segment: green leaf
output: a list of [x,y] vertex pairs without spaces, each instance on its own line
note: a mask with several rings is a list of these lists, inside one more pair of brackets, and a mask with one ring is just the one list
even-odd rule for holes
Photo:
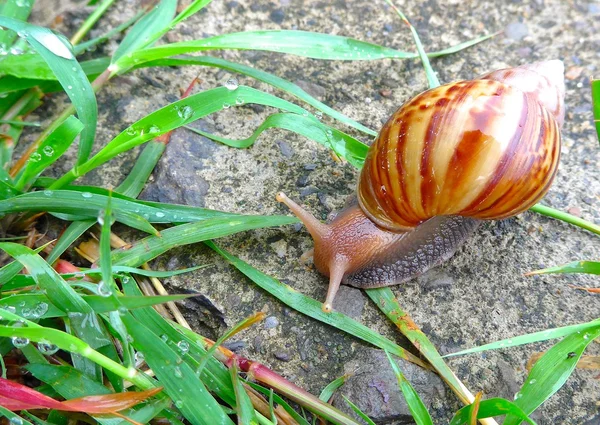
[[69,42],[61,35],[55,34],[49,29],[29,24],[12,19],[0,16],[0,25],[18,32],[40,55],[52,70],[63,87],[67,95],[71,100],[77,112],[79,118],[84,125],[79,144],[78,163],[84,162],[88,157],[91,151],[95,135],[97,120],[97,105],[94,91],[80,65],[76,60]]
[[219,247],[212,242],[204,243],[219,254],[256,284],[287,305],[304,314],[316,320],[320,321],[383,349],[387,350],[402,358],[423,366],[423,362],[396,344],[344,314],[337,312],[326,313],[321,310],[321,302],[317,301],[298,292],[289,286],[263,273]]
[[111,69],[114,64],[118,63],[121,58],[126,57],[143,48],[155,42],[154,34],[162,30],[169,25],[175,13],[177,5],[177,0],[161,0],[152,10],[145,15],[131,28],[114,53],[111,62]]
[[[34,4],[34,0],[24,2],[21,0],[5,0],[0,6],[0,15],[10,18],[25,22],[30,14]],[[7,51],[17,38],[16,32],[14,31],[4,29],[0,31],[0,46],[2,46],[1,50]]]
[[222,59],[208,56],[196,56],[192,57],[183,57],[162,59],[143,63],[138,67],[171,66],[198,65],[215,67],[242,74],[263,82],[280,89],[295,97],[304,101],[318,110],[347,125],[372,136],[376,136],[377,132],[372,130],[357,122],[319,101],[295,84],[277,76],[251,67]]
[[14,186],[21,191],[29,185],[37,175],[44,171],[49,166],[61,157],[82,130],[84,126],[77,118],[71,116],[64,121],[41,143],[36,151],[32,153],[23,172]]
[[563,337],[586,331],[589,332],[590,329],[600,325],[600,318],[589,322],[556,328],[549,329],[542,331],[513,337],[454,353],[449,354],[443,357],[449,357],[468,354],[496,349],[506,348],[537,342],[545,341],[551,339]]
[[195,374],[193,369],[168,345],[143,324],[128,313],[121,317],[129,333],[133,339],[132,343],[138,351],[143,352],[146,362],[153,371],[166,392],[188,421],[195,425],[233,425],[232,421],[227,417],[217,402],[207,390],[204,384]]
[[330,383],[322,390],[319,396],[319,399],[325,402],[329,402],[336,390],[342,386],[349,377],[350,375],[344,374],[346,375],[341,376]]
[[112,256],[113,264],[136,267],[175,247],[199,242],[232,234],[243,231],[265,227],[278,226],[298,222],[294,218],[282,216],[240,216],[234,217],[213,218],[198,222],[180,225],[163,230],[160,236],[151,236],[138,241],[125,249],[114,250]]
[[[510,414],[532,425],[536,425],[536,423],[532,420],[514,403],[508,400],[500,398],[491,398],[493,399],[484,400],[480,402],[477,414],[478,419],[488,418]],[[449,425],[471,425],[471,405],[464,407],[457,412],[452,419]]]
[[321,144],[333,150],[357,168],[361,168],[364,162],[364,158],[368,150],[368,146],[356,139],[336,129],[330,127],[310,117],[288,113],[280,113],[268,116],[258,128],[254,132],[251,136],[245,139],[235,140],[214,135],[192,127],[186,126],[187,129],[202,135],[206,137],[236,148],[245,148],[251,146],[262,133],[264,131],[270,128],[280,128],[295,132]]
[[[541,357],[534,365],[520,390],[515,396],[515,404],[521,408],[526,414],[530,414],[539,406],[562,387],[575,368],[586,347],[595,339],[600,336],[600,325],[590,329],[569,335],[556,344]],[[518,425],[522,420],[513,416],[508,416],[503,425]]]
[[527,273],[526,276],[533,275],[541,274],[560,273],[582,273],[600,275],[600,262],[594,261],[576,261],[564,265],[552,267],[547,268]]
[[254,408],[250,399],[244,388],[244,387],[238,375],[239,370],[235,361],[230,368],[230,372],[236,397],[236,411],[238,418],[238,424],[243,425],[258,425],[258,420],[254,411]]
[[434,425],[427,409],[417,393],[402,373],[397,364],[391,356],[387,349],[385,352],[392,368],[397,378],[401,390],[403,394],[413,418],[417,425]]

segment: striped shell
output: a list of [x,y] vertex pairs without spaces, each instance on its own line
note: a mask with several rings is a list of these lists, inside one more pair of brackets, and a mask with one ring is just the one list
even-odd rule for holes
[[448,84],[422,93],[399,108],[385,124],[368,154],[359,180],[358,197],[361,208],[378,226],[395,231],[406,231],[435,216],[457,215],[483,219],[500,219],[518,214],[538,202],[548,190],[556,172],[560,153],[560,129],[564,116],[564,87],[562,61],[550,61],[531,65],[493,72],[477,79]]

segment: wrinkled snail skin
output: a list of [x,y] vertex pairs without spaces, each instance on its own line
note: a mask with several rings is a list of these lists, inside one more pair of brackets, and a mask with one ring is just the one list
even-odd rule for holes
[[331,279],[323,311],[331,311],[333,299],[341,283],[362,288],[371,288],[392,285],[406,281],[449,259],[483,220],[508,218],[524,211],[536,203],[545,195],[556,173],[560,154],[560,128],[564,120],[564,68],[561,61],[548,61],[492,72],[472,80],[452,83],[423,92],[400,107],[383,127],[368,153],[359,180],[356,199],[328,224],[321,223],[283,194],[277,195],[306,226],[314,240],[314,263],[319,271]]

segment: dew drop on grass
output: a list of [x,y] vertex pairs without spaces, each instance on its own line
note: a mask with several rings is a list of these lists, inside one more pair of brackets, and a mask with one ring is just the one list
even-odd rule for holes
[[227,89],[232,91],[237,89],[239,86],[238,80],[234,78],[230,78],[223,84]]
[[54,149],[50,146],[45,146],[42,150],[45,155],[49,157],[53,155],[54,153]]
[[117,310],[120,316],[125,316],[127,314],[128,310],[125,306],[119,306]]
[[102,281],[101,280],[98,284],[98,294],[103,297],[109,297],[112,293],[110,286],[106,282]]
[[15,314],[16,312],[16,308],[13,306],[8,306],[4,309],[11,313]]
[[101,210],[97,218],[97,221],[101,226],[104,225],[104,211]]
[[125,133],[130,136],[134,136],[138,133],[137,132],[134,128],[130,127],[125,130]]
[[315,114],[316,118],[320,120],[322,119],[323,115],[324,114],[320,111],[316,111]]
[[180,368],[178,366],[174,368],[174,376],[178,378],[182,378],[183,376],[183,374]]
[[56,345],[48,343],[38,343],[37,347],[40,352],[45,355],[52,355],[56,353],[59,349]]
[[43,191],[44,195],[49,197],[53,195],[53,191],[49,189],[47,189]]
[[160,212],[156,212],[155,214],[157,218],[161,218],[165,217],[165,214],[164,213],[159,211]]
[[228,103],[223,103],[222,108],[224,109],[228,109],[232,106]]
[[12,343],[15,348],[21,348],[25,347],[30,343],[29,339],[22,337],[12,337],[11,339]]
[[28,37],[29,34],[25,31],[18,31],[17,34],[19,38],[24,38]]
[[522,397],[522,394],[519,392],[517,392],[514,397],[514,400],[517,400]]
[[181,400],[177,400],[175,403],[176,407],[180,409],[184,406],[184,402]]
[[535,379],[531,379],[529,382],[529,384],[533,385],[534,384],[538,381]]
[[40,153],[38,152],[33,152],[30,157],[30,161],[34,162],[38,162],[40,161],[42,157]]
[[236,100],[236,105],[243,105],[245,102],[243,98],[239,97]]
[[43,45],[51,52],[55,55],[69,60],[74,59],[73,54],[70,49],[67,45],[62,39],[55,35],[49,32],[39,32],[36,36],[36,40]]
[[188,352],[190,347],[188,342],[184,340],[182,340],[177,343],[177,346],[182,353],[184,354]]
[[72,85],[68,85],[67,88],[67,89],[72,90],[73,88],[73,86]]
[[588,333],[586,333],[583,335],[583,339],[587,340],[588,338],[589,340],[589,336]]
[[12,425],[23,425],[23,423],[24,423],[22,418],[17,416],[15,416],[9,419],[9,424]]
[[149,127],[148,132],[150,134],[155,134],[160,132],[161,131],[160,127],[156,126],[157,125],[153,125]]
[[177,110],[178,116],[186,120],[190,118],[193,114],[193,110],[189,105],[188,107],[187,105],[178,109]]
[[49,307],[47,303],[43,302],[41,302],[35,306],[33,313],[36,318],[40,318],[45,315],[48,311]]
[[82,192],[81,195],[83,198],[88,199],[92,197],[93,196],[92,193],[88,192]]
[[169,337],[165,334],[161,335],[160,337],[163,342],[167,342],[169,338],[167,338]]

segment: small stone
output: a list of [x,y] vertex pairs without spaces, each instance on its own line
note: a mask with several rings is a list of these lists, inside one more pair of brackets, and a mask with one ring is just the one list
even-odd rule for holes
[[516,41],[520,41],[529,34],[528,26],[524,23],[520,22],[513,22],[508,24],[505,30],[505,36]]
[[288,362],[291,360],[291,356],[289,353],[282,351],[280,352],[278,352],[274,353],[274,357],[279,360],[284,362]]
[[278,24],[282,23],[285,17],[285,14],[282,9],[276,9],[271,12],[269,16],[270,20]]
[[227,341],[222,344],[223,346],[224,347],[231,351],[236,352],[240,351],[246,347],[246,343],[245,342],[240,340],[241,341]]
[[392,95],[392,91],[389,89],[381,89],[380,91],[379,89],[379,94],[384,97],[390,97]]
[[267,329],[271,329],[276,327],[280,324],[279,323],[278,319],[274,316],[270,316],[266,318],[264,322],[264,328]]
[[309,176],[308,174],[304,174],[304,175],[299,176],[296,182],[296,185],[299,187],[305,187],[308,183]]
[[304,169],[310,171],[315,170],[317,167],[317,165],[313,163],[309,163],[304,166]]
[[318,189],[317,188],[313,186],[308,186],[310,187],[305,187],[301,189],[299,193],[301,198],[304,198],[312,194],[317,193],[318,193]]
[[584,67],[578,66],[571,66],[573,67],[569,67],[565,73],[565,78],[566,78],[570,80],[574,80],[580,77],[583,71],[584,71]]
[[283,140],[276,140],[276,142],[275,142],[279,148],[283,156],[287,158],[291,158],[294,154],[294,150],[290,144]]
[[581,217],[581,209],[578,207],[570,207],[567,211],[568,213],[577,217]]
[[366,298],[362,291],[356,288],[344,285],[341,285],[339,289],[334,302],[334,309],[354,319],[359,319],[362,315],[366,302]]

